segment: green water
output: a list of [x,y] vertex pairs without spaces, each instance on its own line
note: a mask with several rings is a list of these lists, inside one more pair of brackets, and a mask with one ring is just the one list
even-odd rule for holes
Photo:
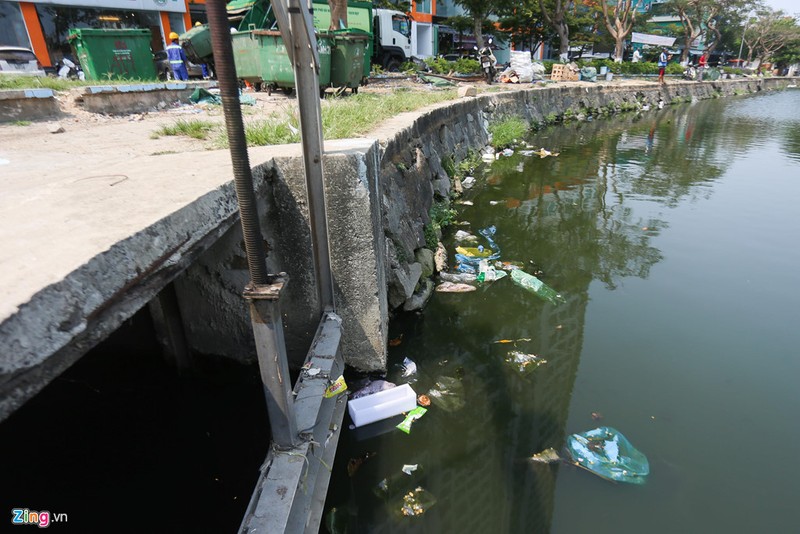
[[[420,368],[414,390],[424,393],[439,376],[458,377],[464,389],[464,407],[450,412],[434,405],[407,435],[395,430],[369,438],[362,430],[344,432],[326,508],[336,507],[349,524],[349,532],[500,533],[552,532],[556,533],[797,532],[796,505],[800,468],[794,454],[800,450],[800,353],[800,268],[800,91],[789,91],[761,96],[703,102],[645,114],[550,128],[531,136],[530,144],[561,153],[558,157],[518,156],[498,160],[465,196],[474,206],[459,206],[458,218],[470,232],[494,224],[503,259],[522,262],[565,297],[566,303],[554,306],[519,288],[509,277],[466,294],[436,294],[422,313],[396,319],[389,337],[404,336],[400,345],[389,350],[393,364],[409,356]],[[649,458],[651,472],[644,486],[614,485],[572,465],[537,465],[525,459],[547,447],[562,448],[567,435],[601,425],[616,427]],[[404,464],[419,464],[425,471],[415,482],[438,499],[421,517],[397,517],[397,500],[386,503],[371,492],[382,478],[398,474]],[[548,362],[526,377],[503,361],[510,349],[538,355]],[[349,478],[346,460],[368,453],[376,453]],[[444,242],[453,251],[452,229]],[[493,341],[525,339],[514,344]]]

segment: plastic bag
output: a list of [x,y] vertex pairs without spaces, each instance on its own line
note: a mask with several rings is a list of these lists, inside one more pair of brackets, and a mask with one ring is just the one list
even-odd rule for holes
[[417,366],[415,362],[406,357],[405,357],[402,364],[402,371],[401,378],[409,378],[414,376],[417,372]]
[[475,274],[469,273],[454,273],[440,272],[439,275],[442,280],[447,282],[456,283],[474,283],[477,278]]
[[443,282],[435,287],[435,291],[439,292],[450,293],[462,293],[476,291],[477,288],[475,286],[463,283]]
[[446,411],[451,412],[461,409],[465,405],[464,396],[464,389],[463,385],[458,379],[453,377],[444,376],[439,378],[427,394],[433,404],[438,407]]
[[359,389],[352,394],[351,399],[356,399],[370,395],[378,392],[396,387],[396,384],[383,380],[369,381],[364,387]]
[[643,484],[649,472],[649,463],[645,455],[639,451],[618,431],[610,427],[600,427],[586,432],[570,435],[567,439],[567,449],[576,465],[582,467],[599,476],[608,480],[638,484]]

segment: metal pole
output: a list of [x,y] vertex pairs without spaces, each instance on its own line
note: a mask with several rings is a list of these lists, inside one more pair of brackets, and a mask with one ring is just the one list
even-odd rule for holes
[[737,63],[737,67],[741,67],[740,62],[741,64],[741,59],[743,48],[746,32],[749,26],[749,22],[750,16],[748,13],[748,18],[745,24],[741,41],[739,53],[737,59],[738,59]]
[[272,0],[273,9],[282,35],[294,67],[296,92],[298,100],[309,212],[318,297],[322,309],[335,307],[331,267],[323,176],[322,157],[324,149],[323,144],[319,80],[319,61],[311,11],[311,0]]
[[278,302],[281,290],[286,284],[285,273],[277,277],[268,275],[254,187],[249,161],[239,98],[239,93],[230,34],[224,0],[208,0],[206,6],[217,73],[230,148],[236,190],[251,282],[245,289],[245,298],[249,301],[251,318],[273,441],[280,447],[289,448],[299,443],[282,324],[282,320]]

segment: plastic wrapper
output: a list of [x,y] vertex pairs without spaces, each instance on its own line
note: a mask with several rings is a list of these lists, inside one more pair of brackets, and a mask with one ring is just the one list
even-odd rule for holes
[[643,484],[649,472],[649,463],[645,455],[639,451],[618,431],[610,427],[600,427],[586,432],[569,435],[567,439],[567,449],[575,464],[607,480],[637,484]]
[[333,382],[326,390],[324,394],[324,398],[331,398],[344,392],[347,390],[347,385],[343,376],[341,376]]
[[427,394],[434,406],[438,407],[446,411],[451,412],[461,409],[465,405],[464,394],[464,387],[459,379],[452,377],[444,376],[439,378]]
[[517,351],[510,351],[507,356],[505,361],[509,364],[521,374],[528,374],[534,371],[539,367],[547,363],[547,361],[533,354],[528,354]]
[[513,281],[525,289],[534,293],[541,298],[553,304],[565,302],[565,299],[552,288],[534,276],[519,269],[511,270],[511,277]]
[[455,235],[454,239],[459,242],[478,242],[478,237],[467,232],[462,230],[458,230]]
[[476,258],[487,258],[493,255],[494,251],[480,245],[477,247],[462,247],[460,246],[456,247],[456,252],[465,256]]
[[396,427],[405,433],[410,434],[412,424],[417,420],[423,416],[424,416],[427,411],[425,407],[418,406],[409,412],[404,420]]

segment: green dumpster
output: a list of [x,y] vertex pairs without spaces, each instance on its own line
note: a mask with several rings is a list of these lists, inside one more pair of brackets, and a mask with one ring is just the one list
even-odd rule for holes
[[189,60],[195,64],[207,63],[213,55],[209,25],[205,25],[195,26],[180,36],[180,42]]
[[86,29],[82,28],[69,30],[68,39],[88,80],[132,79],[137,80],[155,80],[157,76],[150,45],[151,41],[151,33],[149,29]]
[[[237,77],[254,84],[262,84],[269,93],[279,87],[289,94],[295,86],[294,71],[290,61],[280,32],[271,30],[251,30],[232,34],[232,41]],[[331,37],[327,34],[321,33],[317,40],[320,63],[319,85],[321,92],[330,85],[331,65]]]
[[365,55],[369,39],[369,34],[365,32],[354,32],[350,30],[337,30],[333,32],[333,46],[331,52],[331,85],[340,88],[349,87],[353,93],[357,93],[359,87],[364,76]]

